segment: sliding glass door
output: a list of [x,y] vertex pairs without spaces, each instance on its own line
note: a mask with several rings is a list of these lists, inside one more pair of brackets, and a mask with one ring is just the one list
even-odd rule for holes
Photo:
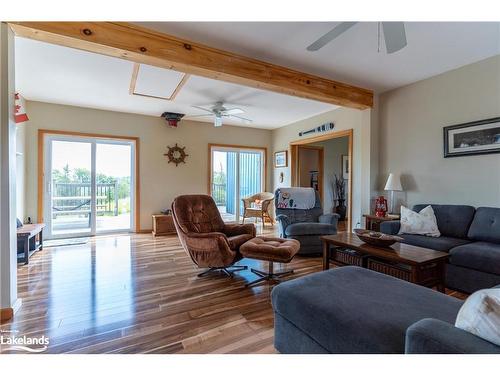
[[133,182],[134,146],[133,142],[82,137],[55,135],[45,137],[44,151],[45,168],[44,183],[44,221],[47,225],[46,234],[47,238],[60,238],[93,235],[99,233],[118,231],[128,231],[132,229],[133,189]]
[[241,199],[253,194],[264,191],[265,187],[265,174],[264,168],[266,155],[264,149],[255,149],[238,147],[222,146],[211,146],[210,194],[212,195],[224,220],[229,222],[234,221],[239,221],[243,211],[243,205]]

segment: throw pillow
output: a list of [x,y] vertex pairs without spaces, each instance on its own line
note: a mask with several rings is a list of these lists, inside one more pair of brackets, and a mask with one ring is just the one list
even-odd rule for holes
[[500,289],[494,288],[492,289],[486,289],[477,291],[467,298],[458,313],[455,326],[492,343],[500,346]]
[[399,234],[412,234],[423,235],[433,237],[438,237],[441,235],[438,228],[436,218],[432,206],[429,205],[423,209],[418,213],[404,206],[401,206],[401,217],[400,222],[401,224]]

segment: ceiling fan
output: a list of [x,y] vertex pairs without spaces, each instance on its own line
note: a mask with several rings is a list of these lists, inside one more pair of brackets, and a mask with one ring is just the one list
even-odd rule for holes
[[[399,51],[407,45],[406,35],[404,22],[378,22],[379,42],[380,44],[380,24],[382,26],[387,52],[389,54]],[[343,22],[322,36],[313,43],[307,47],[307,51],[317,51],[349,29],[359,22]]]
[[209,116],[214,116],[214,126],[218,127],[222,126],[223,122],[223,118],[235,118],[241,120],[246,123],[251,123],[252,120],[238,115],[246,112],[239,108],[233,108],[229,109],[224,106],[223,102],[220,101],[215,103],[215,105],[209,109],[197,106],[192,106],[192,107],[208,112],[207,114],[189,116],[189,118]]

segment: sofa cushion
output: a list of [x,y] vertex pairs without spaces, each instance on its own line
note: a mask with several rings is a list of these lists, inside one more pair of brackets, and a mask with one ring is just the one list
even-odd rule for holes
[[421,235],[412,235],[404,234],[399,236],[405,239],[403,242],[411,245],[418,246],[435,250],[447,252],[454,247],[466,244],[471,242],[465,239],[444,236],[438,237],[429,237]]
[[500,290],[496,288],[478,290],[470,296],[469,296],[459,311],[455,326],[494,344],[500,346]]
[[406,328],[424,318],[436,318],[453,324],[462,302],[457,299],[427,288],[406,282],[392,277],[359,267],[346,266],[301,277],[275,286],[272,292],[272,302],[274,311],[303,332],[328,351],[332,353],[404,353]]
[[500,208],[481,207],[477,209],[468,233],[469,238],[476,241],[482,241],[500,243]]
[[[462,238],[466,238],[468,233],[469,228],[474,216],[475,208],[471,206],[461,205],[441,205],[431,204],[432,207],[436,216],[439,230],[442,236]],[[414,205],[413,210],[418,212],[429,205],[427,204]]]
[[336,234],[337,232],[336,226],[331,224],[317,223],[296,223],[290,225],[286,227],[285,232],[286,236],[314,235],[323,235]]
[[454,265],[477,270],[480,271],[500,275],[500,244],[496,244],[487,242],[471,242],[471,243],[453,248],[450,252],[450,263]]
[[436,218],[431,205],[429,205],[420,211],[416,212],[405,207],[406,206],[401,206],[401,210],[400,229],[398,234],[413,234],[424,235],[432,237],[438,237],[441,235],[438,228]]

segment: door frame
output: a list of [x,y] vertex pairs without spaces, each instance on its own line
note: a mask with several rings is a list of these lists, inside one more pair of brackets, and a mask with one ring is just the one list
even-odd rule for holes
[[297,161],[297,185],[300,180],[301,176],[300,175],[300,159],[299,157],[301,149],[305,149],[314,150],[318,151],[318,192],[320,196],[321,201],[323,201],[324,191],[323,183],[324,175],[324,150],[323,146],[301,145],[297,145],[297,154],[298,152]]
[[133,206],[133,217],[131,232],[140,232],[140,160],[139,137],[121,136],[93,133],[86,133],[60,130],[38,129],[38,133],[37,188],[37,213],[38,221],[43,223],[44,217],[44,208],[45,204],[44,197],[44,187],[46,171],[45,148],[45,139],[49,136],[65,136],[107,141],[120,141],[131,142],[133,145],[132,150],[133,154],[132,156],[134,163],[133,168],[131,185],[134,189]]
[[299,147],[310,144],[337,138],[348,137],[348,158],[349,162],[348,195],[348,232],[352,231],[352,194],[353,160],[353,129],[349,129],[347,130],[337,131],[317,136],[291,142],[290,143],[291,166],[290,170],[291,174],[291,186],[298,186],[298,175],[297,171],[298,165]]
[[[208,143],[208,165],[207,194],[211,196],[212,194],[212,148],[223,148],[228,149],[228,151],[252,150],[262,152],[263,154],[263,162],[262,166],[263,170],[262,187],[262,191],[266,191],[267,185],[267,147],[249,146],[229,144],[222,144]],[[237,213],[239,214],[239,202],[238,200],[237,209]],[[236,215],[234,216],[238,216],[238,221],[240,215]]]

